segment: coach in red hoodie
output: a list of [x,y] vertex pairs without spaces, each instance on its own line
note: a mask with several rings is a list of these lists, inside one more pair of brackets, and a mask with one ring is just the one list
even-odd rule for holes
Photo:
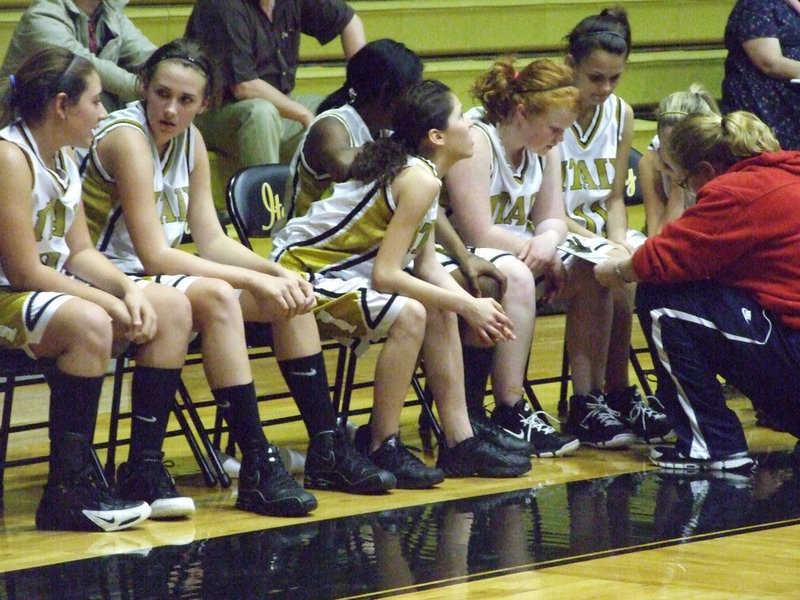
[[662,377],[659,393],[678,437],[675,447],[654,447],[649,458],[661,467],[686,471],[711,470],[746,472],[752,467],[742,426],[735,413],[726,406],[718,374],[744,393],[760,411],[800,438],[800,205],[800,152],[782,151],[771,129],[747,111],[725,115],[691,115],[676,125],[667,145],[666,161],[681,186],[697,195],[697,202],[629,258],[596,265],[595,275],[602,284],[612,286],[632,281],[642,282],[637,289],[637,311],[659,360]]

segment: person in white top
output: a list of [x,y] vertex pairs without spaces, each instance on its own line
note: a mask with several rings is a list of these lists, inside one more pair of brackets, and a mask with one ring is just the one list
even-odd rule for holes
[[[565,132],[561,159],[564,195],[569,232],[594,240],[608,239],[621,253],[630,254],[647,239],[642,232],[629,229],[624,192],[633,135],[633,112],[630,106],[613,93],[623,74],[631,46],[631,33],[625,8],[614,7],[583,19],[569,32],[566,62],[575,69],[575,84],[580,92],[580,106],[576,122]],[[631,385],[628,366],[632,331],[634,285],[613,289],[613,307],[610,338],[607,347],[604,386],[598,390],[623,423],[642,441],[655,444],[673,435],[669,421],[664,414],[646,402],[635,385]],[[579,414],[585,412],[581,407],[599,397],[596,392],[589,397],[582,395],[570,400]]]
[[[515,339],[499,345],[487,347],[482,345],[470,328],[462,327],[462,348],[467,406],[474,428],[511,451],[546,456],[562,455],[569,450],[555,431],[534,414],[520,396],[526,374],[528,353],[532,341],[535,310],[534,279],[528,268],[509,252],[488,248],[468,249],[454,229],[441,208],[436,220],[437,257],[460,285],[476,296],[495,297],[515,324]],[[412,51],[394,40],[382,39],[367,43],[348,63],[345,84],[320,105],[323,110],[311,125],[293,160],[293,212],[298,215],[305,214],[311,204],[324,196],[333,182],[346,180],[351,174],[352,162],[367,142],[387,134],[396,97],[422,74],[422,62]],[[487,419],[484,406],[488,376],[492,372],[492,392],[498,405],[520,408],[516,425],[511,434]],[[376,420],[374,412],[371,423],[358,432],[357,440],[365,442],[365,451],[372,453],[378,450],[388,433]],[[426,445],[427,413],[423,411],[420,417],[420,432]],[[537,445],[532,443],[534,437],[539,438]]]
[[185,358],[191,325],[190,307],[181,293],[162,285],[139,285],[113,266],[91,243],[81,200],[81,184],[78,169],[69,146],[88,147],[94,126],[107,114],[101,102],[101,80],[89,61],[63,48],[52,47],[33,54],[14,73],[2,106],[0,141],[0,222],[4,223],[0,244],[0,346],[25,350],[32,358],[53,360],[45,373],[51,390],[49,424],[51,445],[49,478],[35,516],[38,529],[108,531],[127,528],[150,516],[187,515],[195,509],[191,498],[180,498],[159,459],[159,475],[170,482],[169,494],[151,506],[140,500],[127,501],[112,495],[92,457],[91,448],[103,379],[111,356],[131,345],[136,358],[132,392],[131,456],[160,455],[161,443]]
[[696,82],[687,89],[671,93],[660,102],[657,111],[657,134],[640,160],[638,166],[638,173],[645,213],[646,232],[648,237],[658,234],[666,223],[678,218],[687,207],[696,203],[694,194],[680,187],[664,159],[664,151],[675,125],[689,115],[696,113],[713,113],[719,115],[720,111],[715,100],[708,91]]
[[[437,216],[441,177],[455,164],[472,153],[471,121],[463,116],[459,99],[441,82],[428,80],[411,84],[392,110],[392,135],[366,144],[352,162],[352,180],[335,184],[326,198],[313,202],[307,215],[290,220],[273,241],[273,257],[285,266],[309,274],[320,305],[318,312],[319,323],[333,330],[332,335],[370,341],[386,338],[376,370],[376,394],[393,401],[383,403],[380,415],[373,415],[372,445],[377,437],[382,442],[370,455],[389,455],[387,444],[399,448],[399,415],[420,356],[442,421],[445,439],[440,440],[437,466],[448,476],[516,476],[530,470],[530,458],[507,452],[475,431],[467,415],[464,393],[464,379],[457,316],[462,316],[488,346],[514,339],[513,323],[493,298],[475,298],[458,285],[436,258],[432,233]],[[392,452],[409,485],[432,480],[408,453]]]
[[557,247],[565,240],[567,230],[561,186],[561,166],[560,143],[565,132],[575,120],[579,105],[579,91],[573,84],[573,71],[569,66],[551,59],[536,60],[517,70],[511,57],[496,61],[474,84],[472,92],[482,105],[468,113],[475,123],[473,134],[476,150],[472,157],[455,165],[445,179],[447,196],[453,211],[453,224],[467,243],[504,249],[512,252],[525,263],[537,278],[538,291],[544,302],[560,297],[568,303],[566,337],[575,396],[584,398],[584,414],[568,428],[582,443],[598,447],[620,447],[631,443],[635,437],[618,422],[605,403],[600,392],[605,382],[606,352],[610,336],[611,296],[594,281],[590,263],[582,259],[564,260]]
[[[158,48],[146,63],[141,73],[144,99],[110,115],[98,128],[84,176],[84,198],[90,209],[95,243],[113,260],[138,275],[150,275],[183,291],[191,303],[195,328],[200,332],[205,373],[217,404],[242,455],[237,502],[238,508],[261,514],[301,516],[316,508],[316,499],[287,473],[274,446],[269,444],[263,432],[245,338],[244,320],[270,323],[277,363],[301,414],[310,438],[305,467],[305,487],[335,489],[352,493],[374,493],[394,488],[395,477],[358,454],[336,423],[313,308],[316,301],[307,280],[248,249],[226,235],[217,218],[211,194],[208,157],[202,136],[191,121],[211,103],[220,82],[210,59],[197,42],[179,39]],[[176,247],[187,224],[192,234],[197,254]]]

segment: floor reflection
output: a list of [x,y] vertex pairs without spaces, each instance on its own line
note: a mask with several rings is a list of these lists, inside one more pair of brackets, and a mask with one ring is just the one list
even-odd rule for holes
[[89,598],[116,599],[184,598],[189,599],[309,598],[320,599],[362,595],[372,597],[391,595],[393,590],[428,587],[499,572],[539,568],[587,559],[587,555],[631,551],[644,545],[686,543],[701,536],[730,534],[743,527],[768,527],[800,519],[800,475],[791,453],[760,456],[757,470],[750,476],[705,473],[693,475],[648,471],[434,504],[193,542],[187,545],[158,547],[144,551],[0,574],[0,598],[41,599]]

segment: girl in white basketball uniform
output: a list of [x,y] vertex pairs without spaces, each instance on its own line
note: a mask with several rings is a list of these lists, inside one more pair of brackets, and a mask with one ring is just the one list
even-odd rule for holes
[[[614,244],[620,252],[630,254],[647,239],[642,232],[629,229],[624,198],[624,190],[633,134],[633,112],[630,106],[613,93],[623,73],[631,45],[631,34],[625,10],[619,6],[585,18],[568,33],[568,51],[566,62],[575,69],[575,84],[580,91],[580,109],[575,123],[565,132],[561,160],[565,202],[569,232],[592,239],[605,238]],[[630,384],[628,364],[632,329],[634,287],[629,285],[613,290],[613,308],[604,385],[587,397],[571,399],[578,410],[587,401],[594,404],[603,394],[609,406],[619,414],[620,421],[632,430],[638,439],[647,442],[660,442],[673,433],[665,415],[651,407],[645,402],[636,386]]]
[[[467,249],[440,208],[436,223],[436,241],[445,248],[437,250],[437,257],[462,286],[475,294],[496,297],[515,325],[515,339],[493,347],[482,346],[469,328],[462,332],[466,399],[473,426],[508,450],[544,456],[562,455],[569,450],[554,430],[529,410],[520,418],[511,435],[486,419],[484,407],[486,384],[491,369],[493,394],[499,405],[512,407],[520,402],[533,330],[535,310],[534,282],[530,271],[510,253],[487,248]],[[421,75],[422,64],[418,57],[400,43],[385,39],[370,42],[348,61],[345,85],[326,99],[321,106],[322,111],[312,124],[300,145],[292,163],[294,211],[297,215],[305,214],[311,203],[323,197],[333,181],[344,181],[349,177],[352,161],[362,146],[388,130],[393,99]],[[369,426],[359,432],[359,442],[365,434],[371,433],[368,451],[375,452],[381,446],[385,432],[373,420],[371,432]]]
[[367,144],[357,154],[351,166],[352,180],[334,185],[326,197],[312,203],[308,214],[289,221],[273,241],[273,257],[285,266],[309,274],[318,299],[317,321],[330,335],[360,343],[386,338],[376,370],[376,396],[394,399],[383,403],[381,413],[372,415],[373,441],[378,437],[378,448],[369,455],[391,455],[407,464],[411,480],[418,470],[398,439],[399,416],[421,348],[427,379],[439,409],[446,439],[441,442],[437,466],[450,476],[514,476],[530,469],[529,458],[511,454],[475,435],[466,413],[462,363],[456,314],[462,315],[488,345],[513,338],[512,325],[496,300],[472,297],[459,286],[436,259],[432,235],[438,210],[439,179],[456,161],[471,153],[470,122],[462,116],[460,103],[444,85],[433,80],[413,83],[392,110],[392,135]]
[[[395,478],[360,456],[336,425],[316,324],[311,310],[315,301],[310,285],[295,274],[250,251],[226,235],[218,221],[211,196],[208,158],[202,136],[192,123],[193,117],[205,108],[218,91],[219,80],[211,62],[194,41],[177,40],[157,49],[141,70],[144,99],[111,114],[96,131],[84,175],[84,196],[97,247],[130,274],[150,275],[183,291],[191,303],[195,329],[200,333],[204,366],[212,393],[242,454],[237,507],[255,513],[291,516],[305,515],[316,507],[316,499],[285,472],[276,448],[269,444],[262,429],[244,333],[244,320],[270,323],[279,367],[299,408],[311,440],[305,466],[305,486],[359,493],[382,492],[394,486]],[[187,226],[192,232],[198,255],[176,248]]]
[[658,234],[666,223],[678,218],[687,207],[695,203],[695,195],[681,188],[664,160],[664,147],[668,142],[675,125],[689,115],[697,113],[708,113],[721,114],[717,104],[709,92],[696,82],[687,89],[671,93],[660,102],[657,112],[657,133],[638,164],[639,185],[641,189],[645,213],[646,232],[648,237]]
[[[454,166],[445,180],[448,199],[453,210],[455,226],[467,243],[504,249],[515,253],[538,278],[543,299],[563,298],[568,302],[566,338],[575,395],[586,395],[603,386],[605,371],[605,349],[608,344],[611,305],[610,296],[594,279],[590,264],[583,260],[566,262],[567,271],[557,248],[566,236],[566,224],[561,190],[559,142],[578,114],[579,91],[574,87],[572,69],[562,63],[547,59],[536,60],[517,71],[512,59],[499,59],[474,84],[472,92],[482,105],[469,113],[476,125],[473,132],[476,150],[472,157]],[[617,447],[629,444],[634,438],[613,416],[601,400],[593,403],[569,431],[583,443],[601,447]]]
[[[81,198],[80,176],[69,146],[89,146],[93,128],[106,114],[100,101],[100,79],[90,62],[64,49],[50,48],[32,55],[12,78],[10,97],[5,99],[0,136],[0,168],[3,184],[0,194],[0,218],[4,232],[0,239],[0,346],[25,350],[32,358],[53,360],[46,373],[51,392],[49,426],[51,444],[48,482],[36,513],[36,527],[49,530],[114,530],[128,527],[151,515],[188,514],[194,510],[192,499],[179,497],[172,484],[167,495],[155,499],[152,508],[140,499],[121,500],[111,495],[90,454],[103,378],[111,356],[132,342],[136,358],[132,392],[133,415],[130,452],[133,460],[157,454],[160,478],[171,481],[160,460],[161,441],[184,361],[190,332],[190,307],[182,295],[164,285],[137,285],[94,249],[88,233]],[[14,108],[18,118],[9,123]]]

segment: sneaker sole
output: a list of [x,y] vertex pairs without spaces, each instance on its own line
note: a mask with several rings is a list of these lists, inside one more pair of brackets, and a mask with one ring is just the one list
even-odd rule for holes
[[456,478],[465,478],[475,476],[487,478],[512,478],[521,476],[530,471],[532,465],[530,464],[519,466],[497,467],[493,467],[484,471],[478,470],[454,469],[438,466],[444,472],[445,477]]
[[396,483],[396,487],[399,489],[428,489],[444,482],[445,476],[443,472],[440,476],[434,477],[430,477],[423,479],[418,478],[414,479],[397,478]]
[[621,433],[608,440],[602,441],[589,441],[579,440],[580,444],[595,448],[604,449],[623,448],[631,445],[636,442],[636,436],[631,433]]
[[195,504],[191,497],[176,497],[156,500],[150,503],[151,510],[150,519],[154,519],[186,517],[192,515],[195,511]]
[[637,442],[652,445],[661,443],[668,442],[675,440],[677,436],[673,430],[670,431],[663,435],[664,436],[647,438],[642,436],[637,436]]
[[304,480],[304,487],[308,489],[341,491],[346,493],[359,494],[377,494],[385,492],[397,487],[397,481],[394,475],[385,471],[361,482],[353,484],[339,477],[326,474],[320,474],[318,475],[306,473]]
[[707,471],[726,472],[740,470],[746,467],[752,467],[753,461],[750,457],[731,458],[720,460],[711,460],[701,463],[690,463],[656,459],[651,457],[651,462],[663,469],[688,473],[697,473],[703,471]]
[[99,511],[85,510],[81,511],[82,518],[74,523],[66,519],[51,519],[43,518],[37,515],[36,524],[37,529],[47,531],[101,531],[110,532],[123,530],[131,527],[145,520],[150,516],[151,510],[146,502],[127,509],[123,509]]
[[271,501],[267,501],[259,492],[252,492],[238,497],[236,503],[236,508],[245,511],[268,516],[301,517],[306,516],[312,511],[317,508],[317,501],[315,497],[309,494],[307,499],[298,496]]
[[580,440],[574,439],[565,444],[555,451],[535,452],[534,455],[539,458],[549,458],[560,457],[574,452],[580,447]]

